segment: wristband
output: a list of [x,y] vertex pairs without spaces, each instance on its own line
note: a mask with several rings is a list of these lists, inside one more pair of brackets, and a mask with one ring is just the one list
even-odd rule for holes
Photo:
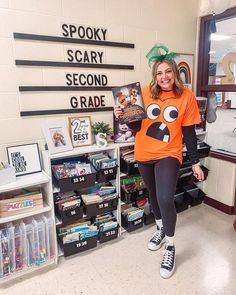
[[192,167],[196,166],[200,166],[202,164],[199,162],[194,164],[193,163]]

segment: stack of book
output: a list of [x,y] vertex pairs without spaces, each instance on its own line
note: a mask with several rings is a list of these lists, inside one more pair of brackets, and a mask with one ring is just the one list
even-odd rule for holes
[[59,228],[58,233],[59,236],[62,240],[63,244],[66,244],[85,239],[91,237],[96,236],[98,233],[97,227],[89,224],[91,223],[89,222],[86,222],[82,223],[76,223],[69,225],[68,226]]
[[131,163],[135,162],[134,157],[134,148],[132,147],[125,147],[121,149],[121,157],[125,162],[130,163]]
[[92,164],[96,170],[102,169],[115,167],[117,164],[117,163],[116,159],[111,159],[107,154],[101,153],[96,154],[90,155],[90,160]]
[[144,211],[145,210],[136,207],[132,207],[132,205],[128,205],[122,208],[122,215],[125,217],[128,222],[136,220],[143,217]]
[[111,230],[117,228],[118,224],[117,220],[116,219],[112,214],[113,213],[109,213],[102,215],[98,215],[95,219],[94,226],[95,224],[98,228],[100,232],[105,232],[103,231]]
[[76,208],[81,206],[81,200],[80,196],[73,192],[69,192],[64,194],[58,193],[54,198],[55,204],[58,212],[66,211],[68,210],[72,210]]
[[73,177],[81,175],[90,174],[92,173],[90,163],[83,162],[77,161],[69,161],[71,162],[66,162],[62,164],[57,164],[52,166],[53,172],[56,178],[59,179]]

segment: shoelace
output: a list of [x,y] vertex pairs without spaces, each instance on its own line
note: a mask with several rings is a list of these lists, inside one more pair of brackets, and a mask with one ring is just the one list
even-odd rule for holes
[[165,250],[165,254],[164,252],[162,263],[161,266],[164,267],[162,266],[169,268],[171,268],[174,260],[174,249],[172,250]]
[[162,234],[162,230],[158,230],[160,231],[157,231],[154,235],[151,240],[152,242],[157,243],[161,242],[162,238],[163,240]]

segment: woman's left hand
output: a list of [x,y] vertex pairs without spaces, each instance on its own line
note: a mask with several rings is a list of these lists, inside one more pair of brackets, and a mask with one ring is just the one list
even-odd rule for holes
[[198,164],[194,165],[192,167],[193,174],[199,181],[203,181],[204,179],[204,174],[201,168]]

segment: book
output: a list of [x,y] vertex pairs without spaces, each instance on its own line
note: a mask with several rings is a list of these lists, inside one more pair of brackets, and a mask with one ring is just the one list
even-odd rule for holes
[[135,138],[134,135],[135,135],[133,131],[126,125],[128,124],[120,124],[118,119],[115,118],[115,116],[113,116],[114,120],[113,122],[114,130],[114,142],[117,143],[123,143],[134,142]]
[[112,91],[115,102],[115,106],[116,105],[120,106],[123,112],[122,116],[118,119],[120,124],[125,124],[133,122],[139,121],[146,117],[146,113],[144,107],[143,99],[141,89],[140,83],[139,82],[135,82],[135,83],[128,84],[123,86],[117,87],[112,88]]

